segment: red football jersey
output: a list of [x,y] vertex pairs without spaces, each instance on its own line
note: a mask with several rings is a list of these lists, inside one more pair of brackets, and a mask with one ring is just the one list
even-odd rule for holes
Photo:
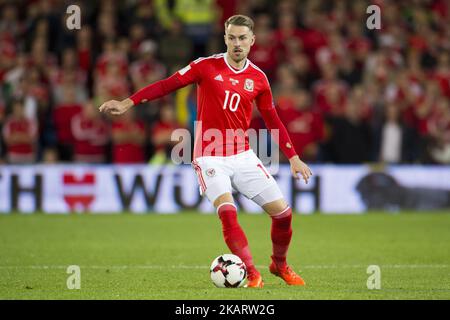
[[[144,144],[139,142],[133,141],[124,141],[120,142],[114,142],[112,151],[113,155],[113,163],[141,163],[145,161],[144,151]],[[145,135],[145,124],[141,121],[134,121],[130,122],[120,119],[116,119],[112,124],[112,132],[124,132],[139,131],[140,135]]]
[[86,117],[83,113],[79,113],[72,118],[71,123],[72,134],[75,139],[74,146],[75,161],[86,162],[103,162],[106,154],[106,147],[109,137],[109,128],[107,123],[100,118],[94,119]]
[[254,102],[255,102],[268,129],[274,134],[278,129],[279,137],[279,146],[285,155],[289,159],[297,155],[287,132],[277,113],[272,100],[272,95],[267,77],[260,69],[247,59],[242,69],[237,70],[228,64],[225,53],[198,59],[168,78],[153,83],[139,90],[130,97],[134,105],[138,104],[144,101],[154,100],[189,84],[197,83],[197,124],[195,135],[194,158],[202,156],[227,156],[236,154],[249,149],[249,139],[248,132]]
[[[12,117],[7,118],[5,123],[3,127],[3,134],[4,138],[7,143],[7,151],[8,157],[12,162],[29,161],[34,161],[35,155],[36,150],[35,145],[38,129],[38,125],[36,121],[25,118],[19,119]],[[13,138],[17,135],[28,135],[30,138],[30,140],[26,142],[10,142],[9,140]]]
[[178,77],[183,85],[197,83],[198,88],[197,103],[197,123],[194,148],[194,158],[202,156],[227,156],[236,154],[249,149],[248,131],[251,120],[253,104],[254,101],[259,109],[270,109],[274,107],[270,86],[267,78],[264,73],[247,58],[244,68],[237,70],[229,65],[226,59],[226,52],[208,57],[197,59],[178,72]]

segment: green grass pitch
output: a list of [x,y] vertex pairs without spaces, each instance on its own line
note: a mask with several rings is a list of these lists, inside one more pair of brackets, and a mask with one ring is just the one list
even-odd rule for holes
[[[270,219],[264,215],[240,214],[239,219],[248,237],[255,263],[259,267],[265,282],[264,289],[216,289],[209,279],[209,265],[215,257],[228,251],[222,238],[220,222],[215,215],[205,215],[192,212],[185,212],[175,215],[135,215],[131,214],[111,215],[18,215],[0,215],[0,299],[256,299],[450,299],[450,213],[405,213],[397,214],[373,213],[362,215],[295,215],[293,224],[294,234],[289,254],[289,263],[304,277],[307,287],[289,287],[268,272],[268,265],[271,252],[270,232]],[[81,289],[72,291],[66,287],[68,265],[78,265],[81,269]],[[381,269],[381,290],[367,289],[368,265],[378,265]]]

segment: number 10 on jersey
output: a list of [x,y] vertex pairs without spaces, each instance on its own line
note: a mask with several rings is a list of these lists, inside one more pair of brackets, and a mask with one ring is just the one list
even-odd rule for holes
[[223,106],[224,111],[228,105],[228,107],[230,111],[235,112],[237,109],[240,102],[241,97],[240,96],[238,93],[233,93],[230,99],[230,92],[229,90],[225,90],[225,98]]

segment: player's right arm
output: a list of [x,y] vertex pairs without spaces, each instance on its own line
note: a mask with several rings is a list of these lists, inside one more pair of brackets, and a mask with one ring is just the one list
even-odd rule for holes
[[200,74],[199,69],[195,62],[193,62],[168,78],[153,83],[139,90],[128,98],[121,101],[115,100],[110,100],[104,103],[100,107],[98,111],[113,115],[119,115],[124,113],[131,107],[140,103],[157,99],[162,97],[183,87],[200,81]]

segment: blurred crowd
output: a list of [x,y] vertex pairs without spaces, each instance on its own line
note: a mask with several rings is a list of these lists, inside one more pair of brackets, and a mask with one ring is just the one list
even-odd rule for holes
[[[192,131],[196,113],[196,91],[194,86],[184,88],[162,99],[140,105],[120,117],[106,117],[98,112],[98,105],[109,99],[121,100],[142,87],[168,76],[197,57],[225,51],[223,40],[223,22],[230,16],[237,13],[248,15],[255,20],[256,43],[249,56],[250,60],[266,72],[273,90],[275,103],[301,158],[312,163],[364,163],[368,162],[450,164],[450,0],[355,1],[297,0],[110,0],[88,1],[40,0],[0,0],[0,163],[71,162],[102,163],[166,163],[173,142],[169,139],[173,129],[183,127]],[[66,8],[73,3],[81,7],[81,30],[68,30]],[[368,30],[366,9],[373,3],[381,8],[381,29]],[[251,126],[256,129],[265,127],[255,107]]]

